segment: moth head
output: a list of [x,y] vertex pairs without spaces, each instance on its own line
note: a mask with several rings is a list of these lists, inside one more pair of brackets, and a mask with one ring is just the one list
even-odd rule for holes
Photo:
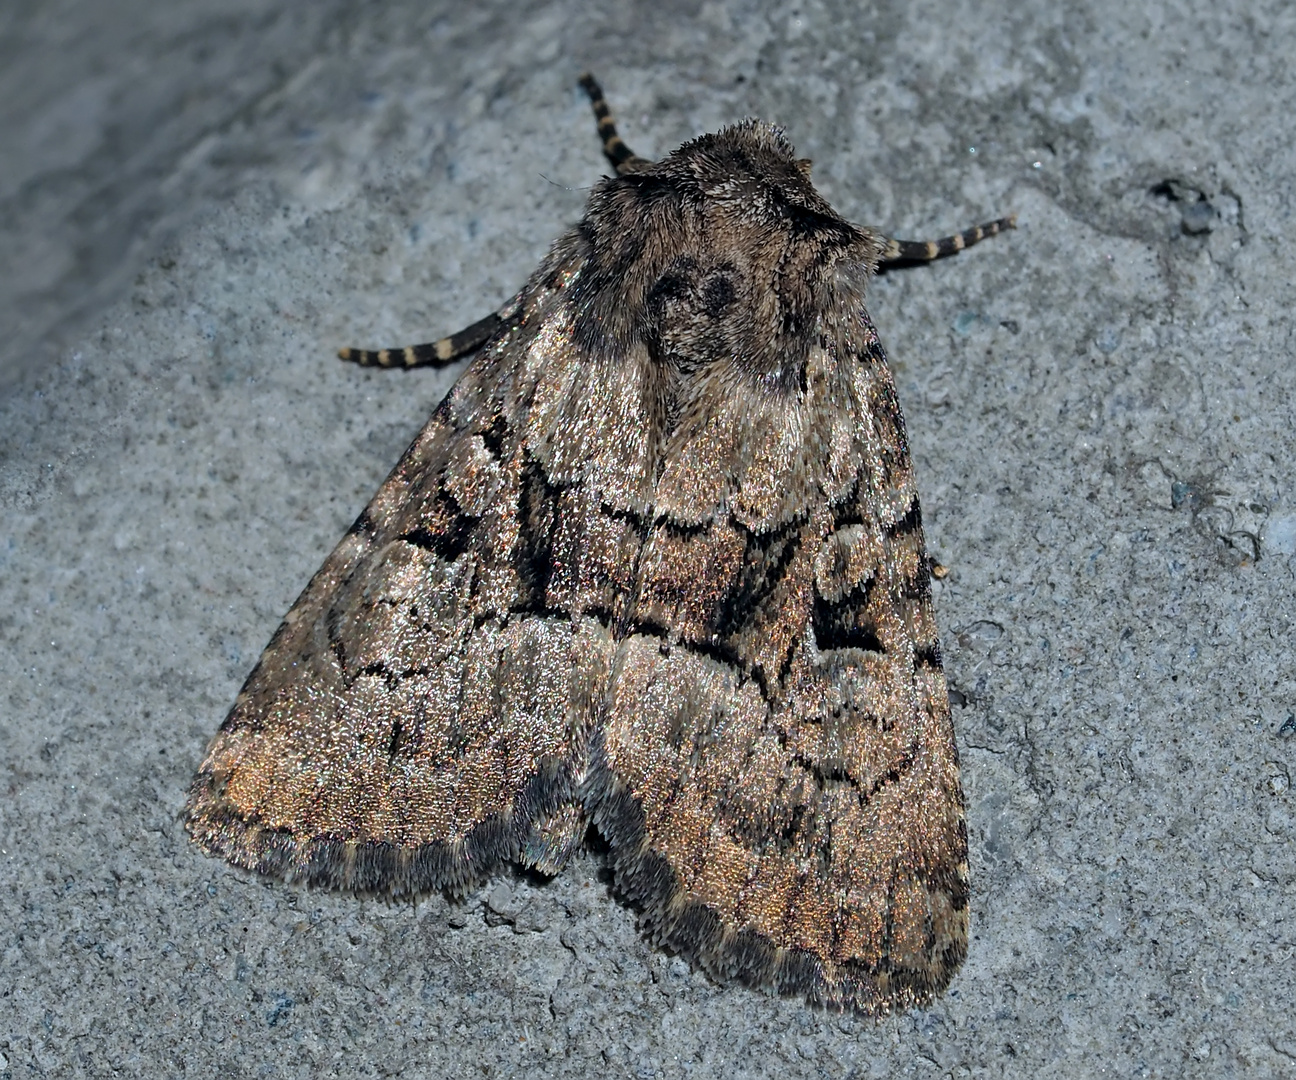
[[877,263],[878,244],[873,235],[843,220],[811,185],[809,160],[798,159],[780,128],[755,120],[748,120],[686,143],[663,161],[598,184],[579,230],[588,245],[587,266],[582,271],[580,319],[591,341],[623,349],[643,341],[656,362],[686,373],[722,364],[774,388],[799,384],[809,350],[818,345],[824,318],[838,318],[844,304],[863,306],[862,285]]

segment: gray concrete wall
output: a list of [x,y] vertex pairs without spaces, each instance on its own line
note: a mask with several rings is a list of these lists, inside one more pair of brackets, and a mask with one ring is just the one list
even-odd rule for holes
[[[1286,3],[1206,4],[675,3],[590,7],[575,3],[132,3],[65,0],[0,10],[0,378],[0,1076],[340,1075],[623,1076],[1290,1076],[1296,1073],[1296,739],[1293,289],[1293,11]],[[936,590],[969,801],[975,935],[966,967],[934,1007],[875,1023],[713,983],[643,941],[593,853],[547,885],[505,875],[458,907],[438,897],[392,905],[262,883],[198,854],[176,819],[193,768],[279,618],[448,388],[452,374],[364,372],[331,359],[335,347],[424,341],[482,316],[518,287],[605,169],[576,77],[588,67],[601,76],[630,144],[647,157],[748,113],[783,122],[828,198],[849,217],[918,238],[1017,210],[1020,231],[936,266],[883,276],[870,305],[894,363],[919,472],[931,550],[952,572]]]

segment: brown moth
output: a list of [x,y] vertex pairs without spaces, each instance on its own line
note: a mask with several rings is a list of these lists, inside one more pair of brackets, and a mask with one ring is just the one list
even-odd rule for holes
[[501,311],[434,345],[342,355],[362,363],[411,366],[475,354],[465,372],[278,628],[209,749],[188,794],[187,826],[198,845],[238,866],[295,882],[396,896],[443,889],[457,896],[507,862],[556,875],[593,825],[608,842],[618,892],[638,907],[651,938],[713,975],[874,1014],[924,1003],[946,987],[967,952],[969,885],[963,799],[913,471],[894,383],[864,298],[877,264],[947,255],[1013,224],[1010,218],[931,244],[900,243],[844,221],[817,193],[781,130],[754,119],[690,141],[657,164],[635,156],[618,137],[597,84],[585,78],[615,175],[594,186],[586,213]]

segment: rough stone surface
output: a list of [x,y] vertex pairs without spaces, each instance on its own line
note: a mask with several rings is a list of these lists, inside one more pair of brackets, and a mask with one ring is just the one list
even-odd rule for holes
[[[1293,210],[1296,13],[1285,3],[1049,4],[663,3],[625,8],[574,3],[108,2],[32,2],[0,12],[0,323],[0,771],[0,1076],[588,1076],[1291,1076],[1296,1069],[1296,660],[1296,435]],[[922,238],[1016,209],[1022,229],[940,265],[884,275],[870,305],[898,371],[934,554],[952,570],[936,589],[969,798],[975,933],[967,965],[935,1008],[874,1023],[712,983],[641,939],[595,851],[550,883],[505,875],[468,900],[392,905],[262,883],[197,854],[176,820],[193,768],[279,618],[448,387],[452,374],[362,371],[331,359],[335,346],[404,344],[459,329],[514,291],[605,169],[577,77],[588,67],[601,77],[631,145],[647,157],[748,113],[783,122],[825,194],[848,216]]]

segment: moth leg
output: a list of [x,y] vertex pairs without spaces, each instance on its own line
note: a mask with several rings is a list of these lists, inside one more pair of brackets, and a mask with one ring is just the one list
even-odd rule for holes
[[1017,227],[1015,214],[933,241],[907,241],[884,237],[885,248],[879,260],[879,264],[891,264],[929,261],[954,254],[1002,231]]
[[474,352],[484,345],[504,322],[501,312],[495,312],[456,333],[431,343],[376,351],[347,348],[339,349],[338,356],[344,360],[354,362],[362,366],[377,366],[391,368],[410,368],[420,366],[443,366],[461,357]]
[[580,84],[590,97],[597,120],[598,131],[602,141],[604,153],[620,174],[638,171],[651,163],[635,154],[624,142],[618,134],[611,112],[600,86],[591,74],[587,73],[580,79]]

